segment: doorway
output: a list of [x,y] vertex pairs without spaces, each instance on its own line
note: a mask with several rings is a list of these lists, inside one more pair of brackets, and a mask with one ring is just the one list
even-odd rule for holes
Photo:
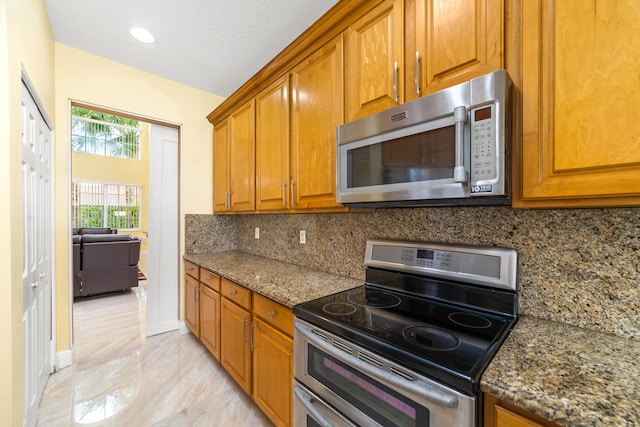
[[[139,122],[144,129],[143,144],[147,144],[146,148],[141,146],[139,150],[112,150],[112,152],[126,152],[139,154],[140,159],[129,159],[109,169],[135,168],[139,162],[145,162],[147,178],[144,183],[128,182],[118,184],[137,185],[142,187],[142,201],[136,212],[140,216],[140,222],[131,221],[128,223],[139,225],[120,232],[141,237],[147,263],[146,279],[143,292],[146,303],[146,336],[177,329],[179,325],[179,303],[180,299],[179,260],[180,235],[179,214],[180,210],[179,197],[180,180],[179,165],[180,126],[161,122],[134,114],[117,111],[80,103],[73,102],[72,107],[94,110],[110,115],[125,117]],[[76,180],[75,172],[85,157],[79,156],[75,158],[76,153],[72,153],[71,169],[72,173],[72,180]],[[106,180],[105,175],[96,174]],[[119,177],[111,179],[117,181]],[[144,215],[146,220],[141,220]]]

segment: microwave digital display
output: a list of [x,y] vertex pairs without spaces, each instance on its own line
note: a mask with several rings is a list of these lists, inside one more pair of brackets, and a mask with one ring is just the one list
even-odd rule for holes
[[492,110],[490,106],[488,107],[476,110],[474,114],[474,119],[476,122],[488,119],[492,118],[491,117]]

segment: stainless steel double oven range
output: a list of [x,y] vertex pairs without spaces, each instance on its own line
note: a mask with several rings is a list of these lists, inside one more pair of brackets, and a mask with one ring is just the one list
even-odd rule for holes
[[517,320],[516,281],[517,253],[511,249],[379,240],[369,240],[365,255],[366,281],[362,286],[295,306],[294,355],[294,426],[433,426],[476,426],[480,415],[479,384],[481,375]]

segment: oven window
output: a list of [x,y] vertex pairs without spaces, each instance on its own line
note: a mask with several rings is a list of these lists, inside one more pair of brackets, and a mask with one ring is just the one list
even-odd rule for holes
[[453,169],[455,165],[455,129],[453,125],[421,133],[358,148],[347,151],[347,188],[357,188],[378,185],[413,182],[453,178]]
[[308,415],[306,421],[306,426],[309,427],[323,427]]
[[400,427],[419,426],[429,427],[429,410],[408,398],[364,374],[350,367],[342,362],[310,345],[308,349],[308,373],[343,399],[380,424],[386,426],[396,426]]

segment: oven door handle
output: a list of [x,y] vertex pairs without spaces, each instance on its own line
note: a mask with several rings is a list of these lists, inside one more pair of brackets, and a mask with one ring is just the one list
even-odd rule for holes
[[340,358],[371,377],[382,379],[397,387],[411,392],[418,396],[422,396],[428,400],[445,408],[456,408],[458,405],[458,398],[441,390],[436,389],[431,385],[419,379],[412,381],[406,380],[391,373],[368,364],[354,356],[343,351],[337,352],[338,349],[315,335],[310,327],[301,323],[296,323],[295,328],[299,330],[304,336],[309,341],[332,356]]
[[313,397],[297,386],[294,386],[294,393],[300,402],[311,417],[319,424],[323,427],[335,427],[331,422],[325,418],[318,409],[314,406]]

